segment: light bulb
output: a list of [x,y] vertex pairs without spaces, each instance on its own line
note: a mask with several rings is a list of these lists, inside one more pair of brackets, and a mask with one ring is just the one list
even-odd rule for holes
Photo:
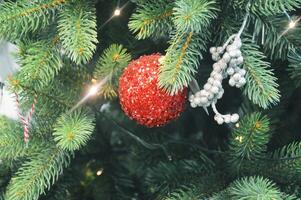
[[96,95],[98,91],[98,89],[97,85],[93,85],[95,86],[91,86],[91,88],[89,90],[88,95],[91,96]]
[[103,169],[101,169],[97,171],[96,175],[99,176],[103,173]]
[[118,7],[114,12],[114,16],[119,16],[121,13],[121,11]]
[[291,29],[295,27],[296,26],[296,22],[291,20],[289,24],[289,29]]
[[238,143],[242,143],[243,139],[243,136],[238,136],[234,139],[240,142]]

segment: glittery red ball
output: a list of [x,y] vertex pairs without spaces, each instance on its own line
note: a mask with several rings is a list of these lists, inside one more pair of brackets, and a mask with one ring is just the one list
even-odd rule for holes
[[161,126],[178,117],[184,109],[187,95],[187,88],[173,96],[169,95],[168,93],[157,86],[159,70],[159,63],[160,53],[147,56],[143,56],[136,60],[131,62],[127,68],[124,71],[119,81],[119,93],[120,103],[123,110],[130,118],[135,120],[139,123],[148,127]]

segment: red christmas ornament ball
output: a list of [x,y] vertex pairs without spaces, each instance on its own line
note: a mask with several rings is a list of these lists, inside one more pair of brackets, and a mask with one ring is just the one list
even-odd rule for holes
[[157,86],[159,70],[159,60],[161,56],[160,54],[152,54],[154,55],[143,56],[136,60],[132,61],[124,71],[119,81],[119,93],[120,103],[123,110],[131,119],[136,120],[140,124],[149,127],[161,126],[178,117],[184,109],[187,96],[187,88],[186,88],[172,96],[162,89]]

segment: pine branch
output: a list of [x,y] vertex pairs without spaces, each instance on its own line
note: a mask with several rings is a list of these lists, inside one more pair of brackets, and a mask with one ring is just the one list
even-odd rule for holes
[[48,26],[51,22],[55,15],[55,11],[60,9],[62,6],[68,2],[68,0],[36,0],[33,2],[30,0],[24,0],[16,2],[7,1],[9,2],[0,3],[0,38],[3,38],[13,40],[18,39],[31,32],[35,32],[42,28]]
[[291,49],[289,52],[288,56],[289,64],[290,62],[289,67],[290,77],[296,82],[297,86],[301,86],[301,49]]
[[237,180],[232,183],[229,187],[222,191],[213,195],[212,197],[205,199],[212,200],[226,200],[224,199],[233,200],[272,200],[270,199],[277,200],[297,200],[297,198],[293,195],[288,195],[280,191],[280,189],[276,186],[277,185],[268,179],[262,177],[258,177],[256,176],[254,177],[245,177]]
[[14,121],[12,121],[3,117],[0,117],[0,150],[1,148],[0,155],[0,160],[11,161],[13,161],[17,159],[22,158],[31,154],[39,151],[43,144],[41,141],[34,138],[31,139],[29,147],[26,147],[26,145],[24,141],[23,131],[23,127],[21,127]]
[[[254,35],[258,42],[263,44],[264,51],[266,55],[270,58],[276,60],[274,59],[279,59],[286,60],[288,52],[293,48],[300,45],[301,41],[299,36],[301,32],[301,26],[297,26],[293,29],[288,29],[288,24],[289,22],[286,16],[282,15],[270,17],[261,16],[257,16],[253,15],[254,27]],[[293,15],[292,20],[298,20]]]
[[208,28],[212,20],[216,18],[216,10],[217,12],[216,5],[217,7],[215,0],[179,0],[175,2],[174,14],[173,21],[175,25],[178,32],[183,32],[204,33],[203,29]]
[[33,122],[34,133],[36,134],[45,136],[52,132],[54,124],[55,124],[58,117],[63,113],[71,109],[79,100],[81,92],[83,87],[83,82],[91,81],[91,76],[87,74],[86,68],[80,69],[79,67],[75,67],[73,63],[71,66],[68,62],[64,62],[64,67],[51,83],[41,90],[37,90],[31,87],[24,85],[20,84],[19,80],[12,78],[10,80],[10,90],[18,92],[21,99],[22,106],[21,107],[26,110],[29,109],[32,103],[32,98],[34,94],[37,94],[38,98],[34,115],[35,120]]
[[55,131],[52,135],[56,138],[54,139],[57,143],[57,146],[64,150],[69,151],[74,151],[79,149],[87,143],[90,138],[95,126],[93,122],[94,118],[86,111],[82,110],[80,111],[75,111],[71,113],[68,113],[70,112],[64,114],[58,119],[54,129]]
[[183,160],[171,162],[165,162],[167,163],[161,162],[157,164],[157,165],[153,167],[148,169],[145,178],[145,183],[148,188],[152,188],[152,193],[158,193],[162,196],[166,196],[171,191],[177,188],[190,182],[194,178],[198,176],[202,176],[206,172],[208,173],[213,166],[211,162],[208,158],[207,160],[208,162],[198,161],[190,160]]
[[46,194],[39,198],[39,200],[67,200],[71,199],[70,196],[71,196],[70,193],[69,189],[70,189],[72,184],[71,181],[75,181],[65,176],[63,176],[59,178],[59,179],[51,188]]
[[222,190],[224,191],[221,191],[212,195],[210,198],[206,198],[203,200],[227,200],[225,199],[229,200],[231,199],[229,194],[227,190]]
[[199,190],[199,188],[192,186],[190,188],[180,189],[173,192],[167,197],[161,200],[187,200],[198,199],[202,199],[202,191]]
[[170,46],[167,50],[166,54],[162,60],[160,69],[159,80],[158,84],[162,88],[166,90],[171,94],[175,94],[179,91],[183,90],[183,88],[187,87],[193,78],[193,76],[197,71],[199,61],[202,56],[200,52],[206,50],[206,43],[207,39],[200,35],[194,34],[191,32],[187,34],[180,34],[174,35],[170,42]]
[[110,77],[109,78],[107,82],[101,89],[100,93],[106,98],[112,99],[113,98],[117,96],[118,91],[118,81],[123,69],[128,65],[131,59],[131,57],[129,53],[128,54],[126,49],[124,49],[122,45],[113,44],[107,49],[104,52],[98,61],[94,72],[94,78],[98,80],[103,79],[106,77]]
[[40,90],[47,86],[51,82],[61,69],[63,65],[60,54],[54,47],[56,41],[46,41],[43,40],[35,42],[31,41],[27,41],[23,43],[19,43],[19,51],[17,55],[19,64],[20,64],[21,68],[20,72],[18,73],[17,78],[21,84],[29,86],[36,89],[36,90]]
[[[179,188],[169,193],[162,198],[159,197],[158,199],[167,200],[199,200],[204,199],[208,200],[207,196],[212,194],[212,193],[221,189],[224,187],[224,181],[219,172],[213,174],[205,174],[198,176],[196,176],[189,181],[189,183],[182,183],[179,187]],[[224,200],[228,198],[223,198],[223,200]]]
[[290,182],[300,182],[301,180],[301,175],[300,177],[301,169],[301,143],[299,142],[294,142],[281,148],[273,152],[268,155],[268,158],[272,158],[271,159],[264,168],[268,169],[265,173],[270,176],[275,177],[275,179],[280,181],[284,180],[288,180]]
[[265,109],[272,105],[277,104],[280,100],[280,92],[278,89],[278,85],[276,82],[277,79],[274,74],[270,68],[270,64],[268,62],[264,61],[266,58],[263,53],[259,51],[259,47],[255,44],[249,42],[245,42],[243,46],[244,63],[244,67],[248,73],[246,75],[247,83],[244,89],[244,94],[254,103]]
[[229,154],[230,157],[228,161],[232,168],[236,168],[239,169],[244,161],[255,160],[262,156],[266,149],[270,138],[269,131],[269,125],[270,123],[266,116],[259,113],[254,113],[250,115],[243,118],[239,124],[239,128],[235,129],[232,134],[230,141]]
[[275,183],[274,183],[269,180],[262,177],[246,177],[241,179],[234,182],[228,189],[231,199],[244,200],[242,199],[254,200],[258,200],[258,198],[262,199],[263,200],[269,200],[273,199],[278,200],[296,200],[297,198],[284,194],[276,187]]
[[215,2],[202,0],[201,1],[189,0],[181,0],[176,2],[175,11],[173,20],[177,28],[176,32],[170,42],[170,46],[167,50],[165,58],[162,61],[162,65],[160,69],[159,80],[159,86],[171,94],[174,94],[188,86],[197,70],[199,62],[199,60],[202,56],[200,52],[206,50],[206,43],[210,34],[208,29],[211,22],[216,16]]
[[157,38],[166,35],[171,32],[172,28],[172,22],[171,18],[173,13],[173,9],[174,3],[166,0],[153,0],[149,1],[143,2],[137,5],[138,7],[136,12],[132,16],[128,25],[130,30],[136,35],[137,39],[143,39],[151,37]]
[[[296,9],[301,7],[301,0],[259,0],[255,1],[251,1],[251,6],[247,9],[251,12],[255,14],[268,16],[271,15],[281,14],[285,11],[289,12],[290,11],[295,11]],[[233,2],[234,6],[238,7],[241,9],[245,10],[249,1],[250,0],[234,0]]]
[[52,186],[59,176],[63,172],[63,168],[68,166],[70,162],[70,155],[63,151],[56,148],[49,147],[45,147],[45,149],[38,154],[32,157],[30,161],[25,162],[12,179],[7,189],[5,196],[5,200],[37,200],[41,194],[42,194]]
[[59,36],[67,55],[70,59],[78,64],[84,64],[88,62],[92,58],[93,54],[96,49],[96,45],[98,42],[97,38],[96,23],[96,11],[93,5],[84,1],[80,1],[69,5],[59,14],[58,27]]

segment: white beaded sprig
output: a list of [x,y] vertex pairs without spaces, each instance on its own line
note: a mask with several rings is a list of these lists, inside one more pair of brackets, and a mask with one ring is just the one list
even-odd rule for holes
[[[231,114],[223,115],[218,112],[216,106],[217,100],[223,98],[224,90],[222,86],[222,81],[229,77],[229,85],[232,87],[242,88],[246,83],[246,70],[240,67],[243,65],[244,59],[241,52],[242,42],[240,37],[245,26],[247,21],[248,15],[247,15],[242,26],[240,30],[237,34],[232,35],[223,46],[217,47],[211,47],[210,52],[212,55],[212,59],[216,61],[213,65],[213,70],[208,79],[202,90],[196,89],[199,86],[194,86],[194,91],[189,97],[190,105],[194,108],[199,107],[203,107],[207,112],[207,107],[211,106],[215,114],[214,120],[219,124],[228,123],[236,123],[239,119],[239,115],[235,113],[236,114]],[[194,81],[193,85],[197,85],[196,81]]]

